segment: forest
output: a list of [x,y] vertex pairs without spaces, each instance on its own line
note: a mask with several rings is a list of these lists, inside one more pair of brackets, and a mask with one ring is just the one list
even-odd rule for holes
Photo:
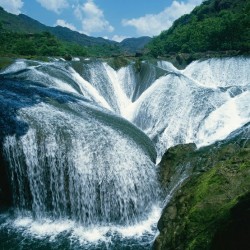
[[245,54],[249,53],[250,49],[250,1],[246,0],[212,0],[208,1],[204,1],[203,4],[197,7],[189,14],[183,16],[175,21],[171,28],[163,32],[149,43],[147,47],[147,53],[153,57],[164,56],[175,53],[188,53],[214,51],[219,53],[225,51],[236,51],[240,54]]

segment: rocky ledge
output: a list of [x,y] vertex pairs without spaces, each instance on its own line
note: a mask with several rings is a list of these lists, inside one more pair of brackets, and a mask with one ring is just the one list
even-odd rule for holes
[[181,178],[184,180],[177,189],[172,197],[164,209],[160,220],[158,226],[160,233],[156,239],[153,248],[158,250],[162,250],[207,249],[229,250],[242,249],[240,250],[250,249],[250,138],[250,125],[248,124],[240,130],[231,135],[227,140],[208,147],[197,150],[194,144],[180,145],[169,149],[165,154],[159,168],[160,179],[164,188],[169,192],[173,187],[177,180]]

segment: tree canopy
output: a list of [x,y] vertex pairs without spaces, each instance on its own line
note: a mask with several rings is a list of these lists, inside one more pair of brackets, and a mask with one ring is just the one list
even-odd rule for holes
[[250,53],[250,0],[210,0],[204,2],[193,10],[190,14],[182,16],[182,17],[175,21],[171,28],[163,32],[152,40],[147,47],[148,53],[153,57],[162,56],[173,53],[187,53],[211,51],[227,51],[234,50],[239,51],[239,53]]

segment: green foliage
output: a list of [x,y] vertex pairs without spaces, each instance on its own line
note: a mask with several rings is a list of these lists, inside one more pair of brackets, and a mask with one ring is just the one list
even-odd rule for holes
[[13,61],[11,58],[5,57],[1,57],[0,60],[0,70],[4,69],[5,68],[14,62]]
[[211,1],[206,1],[200,6],[195,8],[189,15],[185,15],[178,19],[169,30],[163,32],[149,43],[148,48],[150,55],[155,57],[160,56],[164,56],[173,53],[188,53],[212,51],[229,51],[233,50],[240,51],[240,53],[250,53],[250,2],[247,0],[241,0],[237,1],[233,0],[209,0]]
[[138,72],[140,72],[142,67],[142,63],[141,59],[137,59],[135,62],[135,66],[136,72],[140,73]]
[[128,38],[123,40],[120,44],[124,49],[126,52],[131,53],[141,52],[141,51],[152,39],[151,37],[143,36],[144,37],[134,38]]
[[79,45],[74,43],[64,42],[56,38],[55,36],[48,32],[36,33],[33,34],[10,32],[3,29],[0,24],[0,45],[1,43],[0,52],[1,56],[7,55],[20,56],[63,56],[67,55],[76,56],[93,56],[97,57],[100,56],[104,57],[119,54],[120,52],[119,48],[115,45],[100,45],[92,46],[88,47]]
[[129,60],[121,56],[117,57],[114,57],[109,60],[108,63],[113,69],[118,70],[123,67],[127,66],[130,62]]
[[[150,39],[149,37],[144,37],[127,39],[122,43],[117,42],[105,39],[101,37],[91,37],[61,26],[51,27],[45,25],[23,14],[15,15],[7,12],[2,8],[0,6],[0,36],[2,32],[9,33],[8,42],[15,43],[14,37],[19,35],[18,39],[25,40],[24,36],[30,34],[36,35],[43,34],[43,38],[46,40],[46,44],[42,44],[38,40],[39,47],[32,48],[34,44],[27,43],[32,46],[30,50],[25,48],[26,41],[23,47],[20,43],[17,47],[18,51],[15,51],[13,47],[8,45],[8,50],[6,49],[0,48],[0,55],[5,54],[24,55],[46,55],[50,56],[57,55],[63,56],[67,54],[78,56],[109,57],[116,57],[124,54],[128,55],[142,49],[144,46]],[[36,39],[41,41],[44,39],[36,37]],[[1,43],[5,37],[0,37]]]
[[0,55],[6,55],[29,56],[62,56],[68,53],[75,55],[83,56],[87,55],[86,49],[78,45],[71,45],[60,41],[54,36],[47,32],[40,33],[34,34],[16,33],[12,32],[2,32],[0,39],[1,46],[0,51]]
[[3,27],[6,31],[20,33],[31,33],[35,34],[45,32],[49,33],[53,35],[62,42],[71,43],[77,44],[81,46],[86,46],[90,47],[91,46],[112,45],[116,45],[119,43],[102,38],[97,38],[88,36],[61,26],[51,27],[45,25],[23,14],[18,15],[14,15],[5,11],[0,7],[0,21]]

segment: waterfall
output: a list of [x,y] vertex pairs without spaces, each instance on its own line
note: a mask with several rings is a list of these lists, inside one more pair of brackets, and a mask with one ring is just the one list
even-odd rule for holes
[[[182,143],[194,142],[198,145],[207,145],[217,140],[224,138],[234,130],[245,124],[248,120],[248,113],[249,107],[246,102],[243,109],[238,107],[242,94],[244,100],[245,93],[249,93],[250,74],[248,70],[249,58],[241,57],[234,58],[214,59],[193,62],[185,70],[178,70],[170,62],[160,61],[155,64],[147,62],[141,62],[140,69],[135,68],[135,64],[131,64],[116,71],[105,62],[96,60],[80,61],[69,63],[60,61],[47,63],[26,60],[18,61],[1,74],[9,78],[15,78],[38,82],[45,86],[55,88],[81,96],[101,107],[105,108],[129,120],[146,133],[155,144],[159,160],[167,148]],[[245,115],[237,121],[223,133],[217,134],[212,137],[206,132],[206,128],[215,131],[217,127],[209,126],[209,120],[214,119],[211,123],[227,123],[219,114],[221,109],[225,113],[233,106],[241,111],[245,110]],[[228,119],[236,119],[236,115],[229,114]]]
[[[154,238],[156,223],[160,214],[161,191],[158,183],[156,161],[160,161],[163,154],[169,147],[184,143],[194,143],[199,147],[208,145],[218,140],[223,140],[232,132],[250,122],[250,91],[249,58],[240,57],[236,58],[214,59],[193,62],[185,70],[179,70],[169,63],[163,61],[134,63],[115,71],[107,62],[99,60],[79,60],[71,62],[60,61],[42,62],[27,60],[18,60],[0,74],[1,85],[0,89],[1,119],[0,141],[7,164],[11,185],[14,213],[24,219],[15,221],[14,225],[18,227],[28,227],[36,232],[34,223],[48,221],[47,232],[61,221],[62,227],[54,230],[58,235],[66,229],[80,235],[76,228],[81,227],[86,237],[96,239],[89,230],[103,231],[99,239],[105,234],[105,241],[110,237],[112,227],[118,235],[134,235],[147,230],[150,239]],[[179,182],[186,178],[184,174]],[[178,186],[178,181],[172,191]]]
[[[119,224],[133,224],[144,218],[151,209],[153,204],[156,200],[158,187],[153,163],[155,156],[154,147],[144,134],[126,121],[104,110],[80,100],[74,103],[70,99],[60,103],[60,98],[67,98],[68,94],[57,93],[57,97],[45,103],[45,99],[51,98],[51,94],[47,94],[42,90],[37,89],[31,93],[30,99],[34,96],[41,98],[41,102],[30,107],[18,109],[18,118],[28,124],[29,128],[27,133],[22,136],[11,135],[6,137],[4,143],[4,149],[7,160],[10,164],[11,176],[14,193],[14,203],[21,213],[31,209],[34,216],[38,218],[44,217],[67,218],[89,225],[115,222]],[[19,83],[16,83],[16,96],[23,97],[18,94]]]
[[157,66],[166,71],[166,74],[162,76],[155,81],[141,95],[134,104],[134,109],[131,121],[145,132],[155,143],[157,150],[159,162],[167,148],[178,144],[195,142],[198,146],[206,146],[218,140],[225,139],[231,132],[249,122],[249,116],[250,104],[245,100],[249,99],[250,77],[248,69],[249,65],[249,58],[238,57],[239,58],[212,59],[201,61],[196,61],[191,64],[184,70],[177,70],[170,62],[159,61]]
[[250,78],[250,73],[247,69],[249,66],[249,58],[245,57],[234,57],[236,58],[216,59],[217,58],[200,61],[196,61],[192,63],[183,71],[185,75],[194,79],[201,84],[208,87],[214,87],[214,88],[218,87],[239,86],[249,86]]

